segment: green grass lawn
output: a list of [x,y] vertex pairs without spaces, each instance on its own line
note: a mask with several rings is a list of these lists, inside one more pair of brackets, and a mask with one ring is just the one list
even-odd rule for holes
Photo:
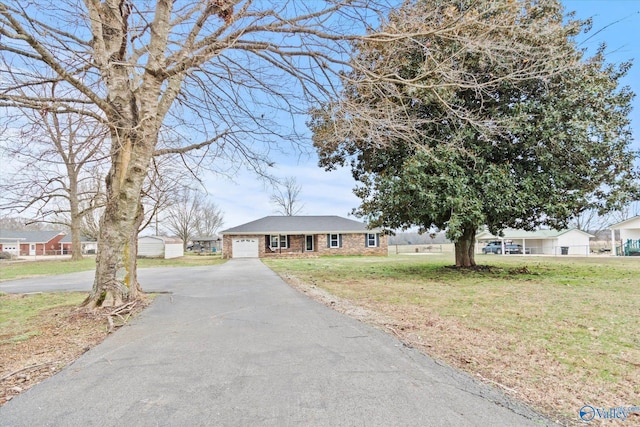
[[33,320],[38,317],[43,310],[47,310],[52,308],[65,306],[72,307],[78,306],[87,296],[87,292],[62,292],[58,293],[42,293],[34,294],[18,298],[0,294],[0,340],[0,344],[14,343],[27,340],[30,336],[35,336],[41,333],[37,325],[32,324]]
[[535,257],[478,255],[476,261],[491,266],[475,271],[449,268],[453,263],[453,255],[402,255],[378,258],[356,257],[265,261],[274,271],[291,275],[356,304],[394,317],[399,325],[424,341],[426,349],[449,362],[518,390],[519,397],[531,395],[529,400],[552,411],[559,410],[565,414],[586,403],[616,406],[640,404],[640,281],[640,259],[603,257]]
[[[0,281],[46,275],[51,275],[93,270],[95,269],[95,257],[87,257],[80,261],[60,260],[27,261],[15,262],[0,262]],[[226,262],[218,256],[192,256],[169,259],[162,259],[146,258],[138,260],[138,268],[157,267],[177,267],[194,266],[213,265]]]

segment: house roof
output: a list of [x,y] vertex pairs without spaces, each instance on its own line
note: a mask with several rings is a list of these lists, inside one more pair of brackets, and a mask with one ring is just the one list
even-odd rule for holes
[[147,236],[140,236],[139,239],[150,239],[159,240],[166,244],[183,244],[183,240],[179,238],[174,237],[149,235]]
[[201,236],[199,237],[195,237],[191,239],[191,241],[196,242],[214,242],[221,239],[220,238],[219,236]]
[[493,235],[491,232],[485,231],[477,234],[476,238],[479,239],[539,239],[538,240],[553,239],[570,232],[576,232],[591,237],[595,236],[575,228],[571,229],[557,230],[541,230],[529,231],[514,229],[505,229],[502,237]]
[[638,215],[624,221],[614,224],[609,227],[609,229],[614,230],[626,228],[640,228],[640,215]]
[[380,232],[380,229],[369,229],[366,224],[353,220],[337,216],[269,216],[222,231],[221,234],[225,235],[234,234],[312,234],[335,233],[355,233]]
[[[96,239],[90,238],[85,236],[81,236],[80,239],[81,243],[93,243],[97,241]],[[72,238],[71,234],[66,234],[60,241],[60,243],[70,243],[72,242]]]
[[50,231],[16,230],[10,230],[0,229],[0,238],[3,240],[10,240],[10,239],[22,241],[26,243],[46,243],[61,234],[66,234],[61,231]]

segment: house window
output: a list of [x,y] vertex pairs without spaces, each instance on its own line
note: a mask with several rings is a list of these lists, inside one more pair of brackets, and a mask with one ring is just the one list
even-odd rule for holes
[[271,235],[270,238],[270,247],[273,248],[287,248],[288,236],[284,235]]
[[306,247],[305,245],[306,251],[313,251],[314,249],[314,236],[312,235],[306,235]]
[[377,247],[378,245],[378,238],[377,234],[373,233],[368,233],[367,236],[367,247]]
[[332,248],[339,248],[340,246],[340,235],[338,234],[330,234],[329,237],[329,247]]

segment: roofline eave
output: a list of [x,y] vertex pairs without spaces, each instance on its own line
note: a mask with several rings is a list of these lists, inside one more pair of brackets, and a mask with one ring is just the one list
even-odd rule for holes
[[332,230],[320,231],[316,230],[306,231],[284,231],[286,230],[278,231],[224,231],[220,233],[223,235],[304,235],[327,234],[354,234],[377,233],[382,233],[382,230],[376,229],[370,230]]

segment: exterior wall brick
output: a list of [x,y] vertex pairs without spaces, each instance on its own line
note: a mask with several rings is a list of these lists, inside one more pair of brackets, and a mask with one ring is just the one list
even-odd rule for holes
[[[19,256],[28,256],[32,254],[39,256],[48,255],[55,255],[61,253],[60,241],[66,236],[63,233],[56,235],[46,242],[37,242],[23,241],[26,239],[21,239],[17,245],[18,242],[6,242],[0,245],[0,251],[4,250],[7,246],[9,247],[16,248],[19,253]],[[30,250],[32,245],[34,246],[34,251]]]
[[366,247],[366,234],[356,233],[358,234],[341,234],[342,244],[341,248],[330,248],[327,240],[328,234],[319,235],[317,236],[318,240],[317,250],[320,255],[382,255],[386,256],[388,253],[387,235],[379,235],[379,245],[376,247]]

